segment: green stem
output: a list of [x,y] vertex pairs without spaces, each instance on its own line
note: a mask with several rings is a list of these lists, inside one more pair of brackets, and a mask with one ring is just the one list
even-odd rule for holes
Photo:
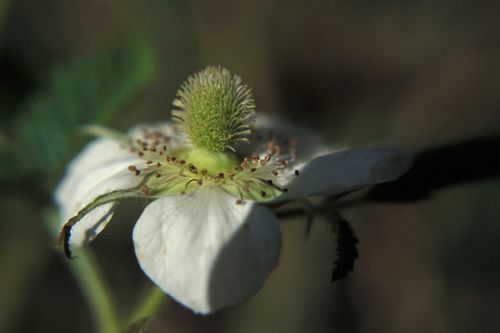
[[127,327],[133,324],[142,319],[148,318],[152,316],[158,309],[167,299],[167,298],[164,292],[155,286],[151,286],[149,290],[145,294],[137,303],[137,306],[132,310],[130,315],[126,323]]
[[77,258],[68,262],[71,269],[79,285],[82,292],[88,303],[97,326],[100,333],[119,333],[120,331],[116,312],[116,308],[98,267],[97,262],[89,249],[79,248]]

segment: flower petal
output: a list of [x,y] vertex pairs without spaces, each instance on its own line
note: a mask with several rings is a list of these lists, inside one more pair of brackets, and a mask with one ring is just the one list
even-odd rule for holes
[[[55,199],[61,211],[61,227],[70,218],[100,195],[114,191],[134,187],[139,184],[140,178],[132,175],[128,169],[129,165],[137,164],[142,161],[119,145],[121,144],[111,139],[99,139],[90,143],[70,164],[67,169],[66,174],[55,191]],[[96,208],[81,219],[71,230],[71,244],[79,245],[94,238],[104,228],[111,218],[113,203],[109,203]]]
[[268,148],[267,144],[271,136],[274,135],[278,143],[282,144],[284,149],[283,153],[287,154],[286,147],[292,139],[296,142],[296,155],[298,161],[317,155],[317,153],[327,148],[324,142],[316,133],[303,127],[297,126],[285,119],[275,115],[265,115],[259,114],[254,125],[256,133],[252,137],[250,143],[242,143],[237,148],[237,153],[242,156],[246,157],[265,154]]
[[287,184],[288,190],[286,197],[297,198],[316,195],[332,195],[344,193],[353,190],[383,182],[391,181],[398,178],[408,170],[412,162],[411,156],[394,147],[372,147],[374,148],[352,149],[348,149],[334,152],[330,154],[318,157],[310,161],[297,166],[296,168],[300,173],[299,177],[295,177]]
[[161,289],[195,312],[206,314],[239,303],[257,292],[276,265],[279,257],[281,236],[278,220],[268,209],[253,202],[237,205],[234,198],[218,187],[207,187],[203,186],[192,195],[165,197],[157,200],[148,205],[134,228],[133,236],[136,254],[142,269]]

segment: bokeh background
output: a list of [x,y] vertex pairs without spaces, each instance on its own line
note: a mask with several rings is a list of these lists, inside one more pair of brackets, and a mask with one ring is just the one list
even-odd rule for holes
[[[74,133],[77,127],[95,121],[123,131],[134,124],[168,119],[176,89],[188,75],[208,65],[221,65],[240,75],[253,90],[259,111],[279,114],[322,134],[327,140],[357,146],[378,143],[399,144],[410,152],[499,132],[500,126],[500,5],[498,1],[478,0],[369,1],[319,0],[189,1],[55,0],[0,1],[0,332],[93,332],[95,328],[88,306],[64,259],[54,248],[54,240],[45,218],[51,206],[51,191],[63,174],[65,164],[89,138]],[[304,218],[283,222],[283,251],[280,264],[262,290],[246,303],[208,317],[197,316],[172,301],[166,301],[152,321],[152,332],[500,332],[500,254],[499,181],[491,180],[444,189],[428,200],[409,204],[364,204],[345,213],[360,239],[360,258],[352,275],[336,284],[329,283],[335,245],[329,226],[319,220],[306,240]],[[121,208],[111,225],[91,246],[123,312],[129,310],[149,283],[135,262],[130,233],[142,205]]]

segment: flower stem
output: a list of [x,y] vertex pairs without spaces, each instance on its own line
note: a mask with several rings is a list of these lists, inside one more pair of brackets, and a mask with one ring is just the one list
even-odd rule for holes
[[167,299],[165,293],[155,286],[151,286],[149,290],[145,294],[137,303],[136,307],[132,310],[130,314],[126,323],[127,327],[128,326],[132,325],[138,321],[152,316],[158,309]]
[[109,292],[109,290],[102,277],[97,262],[89,249],[79,248],[77,257],[73,260],[69,261],[69,265],[79,285],[82,292],[88,303],[97,326],[99,333],[120,333],[119,323],[117,317],[116,308]]

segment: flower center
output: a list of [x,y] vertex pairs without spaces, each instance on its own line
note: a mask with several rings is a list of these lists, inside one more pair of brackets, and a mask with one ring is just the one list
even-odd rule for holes
[[[211,152],[203,148],[195,148],[184,146],[176,146],[169,148],[171,139],[158,131],[149,131],[144,128],[141,139],[128,139],[128,149],[144,160],[144,165],[132,165],[128,168],[134,175],[144,177],[141,189],[146,195],[153,197],[191,193],[197,190],[201,186],[217,185],[237,198],[236,203],[243,203],[245,199],[260,201],[266,201],[277,197],[287,190],[280,186],[285,178],[298,174],[289,168],[288,162],[293,160],[295,154],[281,155],[281,145],[276,144],[275,139],[271,138],[267,144],[267,151],[263,154],[245,158],[239,163],[234,153]],[[289,150],[294,153],[294,149]]]
[[187,135],[191,145],[173,145],[169,148],[171,139],[157,131],[144,131],[142,137],[134,141],[129,139],[129,149],[145,160],[145,166],[130,166],[129,170],[137,175],[143,174],[144,180],[141,188],[146,195],[151,196],[178,195],[193,192],[200,186],[211,185],[221,186],[224,190],[238,198],[238,202],[243,203],[244,199],[263,201],[272,199],[287,191],[280,187],[282,180],[292,174],[287,166],[288,162],[294,159],[294,147],[291,147],[290,154],[285,157],[281,156],[281,145],[277,144],[274,135],[270,137],[267,147],[267,151],[263,154],[246,158],[240,163],[235,155],[236,145],[241,142],[248,142],[251,134],[251,124],[255,118],[254,103],[250,89],[243,85],[240,77],[231,75],[228,71],[219,67],[210,67],[190,77],[181,87],[173,104],[180,109],[172,111],[172,117],[176,123],[176,127]]

